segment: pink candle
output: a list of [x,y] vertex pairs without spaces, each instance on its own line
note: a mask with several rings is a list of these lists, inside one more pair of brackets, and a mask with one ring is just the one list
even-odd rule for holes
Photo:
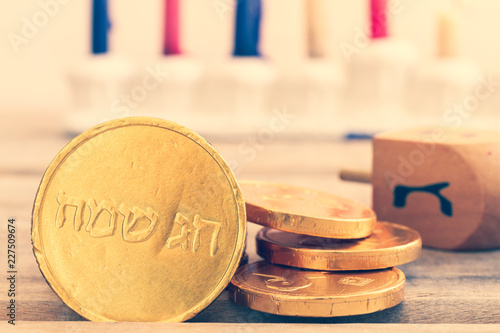
[[387,0],[370,0],[371,28],[371,38],[374,39],[380,38],[384,38],[388,36],[387,13]]
[[165,12],[164,21],[163,50],[163,55],[172,55],[181,54],[179,38],[179,0],[165,0],[164,14]]

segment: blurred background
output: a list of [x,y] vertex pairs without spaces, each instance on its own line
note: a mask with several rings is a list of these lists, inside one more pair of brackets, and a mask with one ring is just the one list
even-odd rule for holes
[[[76,135],[97,124],[110,119],[129,116],[153,116],[175,121],[198,132],[215,145],[228,160],[237,174],[247,165],[254,174],[275,172],[336,173],[343,165],[369,169],[371,162],[370,138],[377,132],[421,125],[486,128],[496,128],[500,103],[500,47],[496,40],[500,40],[500,2],[492,0],[150,0],[141,2],[108,0],[32,0],[1,3],[0,103],[2,150],[4,156],[12,156],[0,166],[7,174],[24,170],[43,170],[60,148]],[[347,142],[365,140],[357,151]]]
[[[258,13],[252,12],[252,1],[220,0],[178,0],[177,22],[168,22],[168,6],[177,1],[152,0],[144,1],[109,1],[107,11],[111,27],[107,35],[107,52],[92,54],[93,24],[100,17],[92,15],[92,1],[48,0],[18,1],[1,4],[0,81],[0,113],[5,120],[14,113],[56,113],[61,117],[68,131],[77,133],[102,120],[130,115],[153,115],[180,122],[201,132],[234,133],[250,132],[267,124],[274,110],[285,110],[300,118],[288,129],[292,134],[339,135],[352,132],[368,133],[407,125],[444,123],[452,126],[465,125],[491,127],[499,102],[493,81],[500,73],[500,25],[500,2],[493,0],[456,1],[442,0],[391,0],[385,6],[385,17],[373,19],[373,10],[382,10],[384,1],[354,0],[263,0]],[[257,44],[259,57],[245,56],[235,57],[237,6],[247,7],[249,18],[240,17],[243,26],[260,25],[259,38],[241,32],[239,41]],[[177,35],[178,50],[164,56],[166,28],[167,24]],[[470,100],[475,88],[481,89],[482,79],[490,82],[480,100]],[[374,22],[387,31],[387,36],[371,36]],[[152,71],[165,76],[152,78],[148,87],[143,87]],[[465,102],[466,111],[451,107]]]

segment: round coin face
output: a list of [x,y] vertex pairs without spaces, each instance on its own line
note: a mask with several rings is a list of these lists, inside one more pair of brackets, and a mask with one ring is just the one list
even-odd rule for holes
[[368,270],[392,267],[410,262],[418,258],[422,245],[421,238],[417,231],[401,225],[385,222],[377,222],[371,235],[367,238],[356,240],[342,240],[295,234],[267,228],[263,228],[257,235],[257,253],[271,263],[316,270]]
[[32,239],[35,255],[42,273],[56,294],[71,308],[85,318],[96,321],[181,321],[191,318],[211,303],[228,284],[238,265],[243,251],[246,229],[246,221],[244,201],[234,176],[220,155],[202,138],[188,129],[168,121],[151,118],[126,118],[111,121],[93,128],[74,139],[59,153],[46,170],[37,193],[33,210]]
[[290,232],[321,237],[344,239],[353,239],[366,237],[370,235],[376,221],[376,216],[373,210],[366,206],[351,200],[335,196],[331,194],[305,188],[279,184],[251,181],[244,181],[239,183],[244,194],[247,211],[247,217],[249,221],[268,227]]
[[404,294],[405,276],[400,270],[395,268],[383,270],[350,272],[327,272],[302,270],[275,265],[261,261],[240,267],[237,271],[231,282],[229,289],[231,299],[238,304],[255,310],[280,315],[314,317],[332,317],[364,314],[378,311],[395,306],[403,300]]

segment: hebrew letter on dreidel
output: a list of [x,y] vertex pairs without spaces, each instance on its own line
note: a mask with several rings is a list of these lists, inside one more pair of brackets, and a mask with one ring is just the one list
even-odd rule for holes
[[427,127],[393,131],[377,134],[373,141],[373,171],[371,179],[373,186],[373,207],[379,220],[404,224],[420,232],[424,246],[453,250],[457,249],[466,250],[495,248],[500,246],[500,206],[498,202],[500,195],[500,179],[497,175],[500,167],[500,131],[474,130],[463,128]]
[[439,199],[441,211],[445,216],[453,216],[452,203],[440,193],[441,190],[449,186],[449,182],[444,182],[420,187],[414,187],[401,185],[397,185],[394,189],[394,207],[404,208],[406,205],[407,198],[411,193],[416,192],[423,192],[428,193],[434,195]]

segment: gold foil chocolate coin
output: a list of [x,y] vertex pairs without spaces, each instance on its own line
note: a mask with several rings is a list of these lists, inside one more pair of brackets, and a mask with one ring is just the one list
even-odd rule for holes
[[95,127],[77,137],[61,150],[46,170],[37,193],[33,211],[32,240],[35,255],[42,273],[56,294],[71,308],[85,318],[95,321],[153,321],[178,322],[191,318],[211,303],[226,287],[238,266],[243,250],[246,231],[245,206],[239,187],[229,167],[211,145],[195,133],[177,124],[160,119],[136,117],[114,120]]
[[229,287],[230,297],[235,303],[255,310],[279,315],[313,317],[332,317],[365,314],[375,312],[395,306],[403,300],[404,295],[405,277],[403,272],[396,268],[374,271],[342,272],[327,272],[303,270],[274,265],[262,261],[240,267],[233,278]]
[[305,188],[279,184],[251,181],[244,181],[240,183],[245,200],[248,220],[264,226],[290,232],[321,237],[344,239],[353,239],[366,237],[370,235],[376,221],[376,216],[373,210],[362,204],[327,193]]
[[264,227],[257,235],[257,253],[271,263],[317,270],[361,270],[380,269],[405,264],[418,258],[422,245],[420,235],[414,230],[401,225],[385,222],[377,222],[372,233],[368,238],[356,240],[342,240],[289,233]]

